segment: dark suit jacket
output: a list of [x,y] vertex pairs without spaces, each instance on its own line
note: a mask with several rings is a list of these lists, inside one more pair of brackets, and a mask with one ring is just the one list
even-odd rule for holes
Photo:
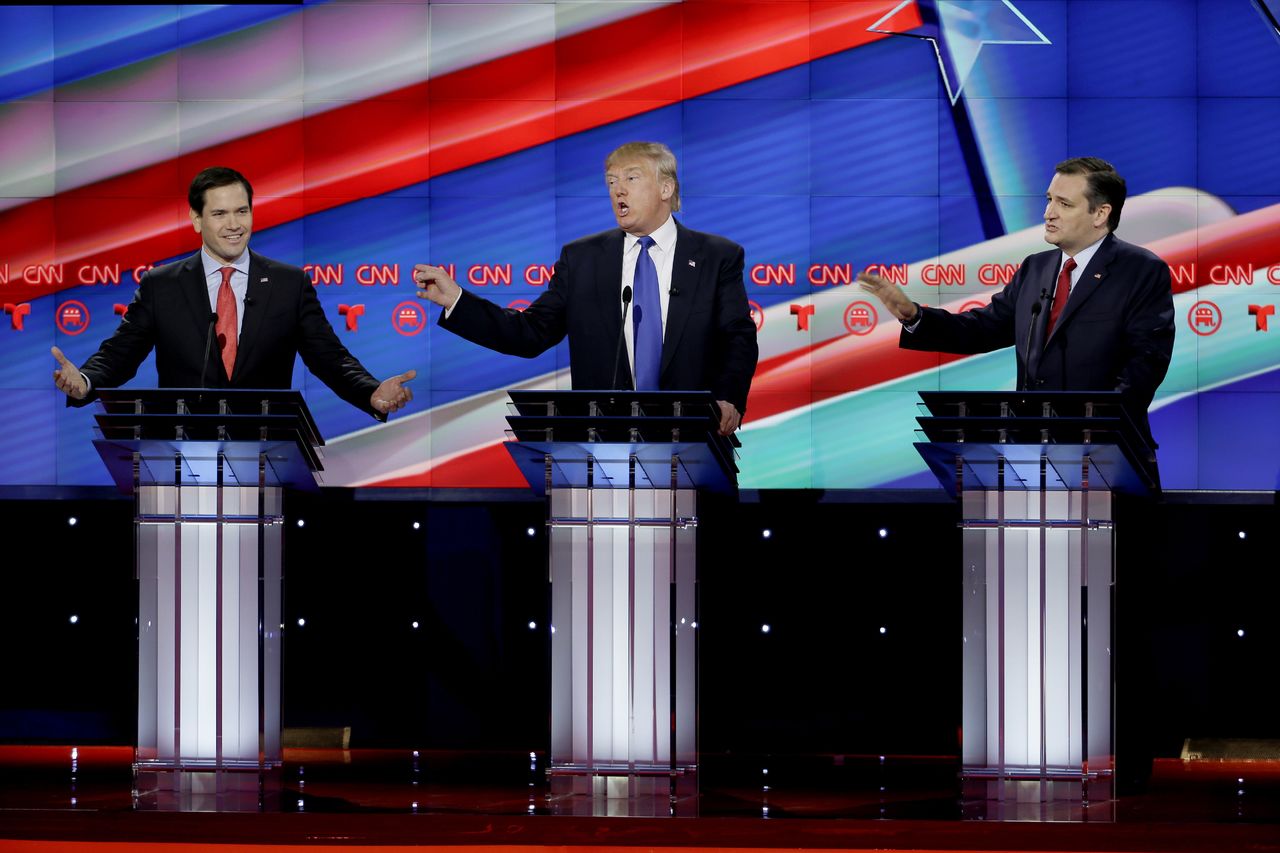
[[[610,389],[616,387],[629,390],[632,380],[626,351],[615,361],[622,324],[621,283],[624,231],[613,229],[565,244],[546,292],[522,312],[504,309],[464,291],[448,320],[441,316],[440,325],[470,341],[507,354],[533,358],[568,336],[572,385],[576,389]],[[744,256],[743,248],[724,238],[687,229],[677,222],[677,236],[659,382],[661,390],[708,390],[743,412],[758,356],[756,328],[750,314],[743,278]]]
[[[233,372],[228,378],[214,343],[202,378],[201,373],[212,312],[200,254],[151,270],[144,276],[124,318],[114,334],[80,367],[95,389],[117,387],[129,381],[154,347],[159,386],[177,388],[214,388],[289,389],[296,357],[300,353],[308,369],[344,400],[384,421],[385,417],[374,410],[369,399],[379,383],[341,343],[325,315],[308,277],[302,270],[250,252],[247,298]],[[95,397],[92,393],[82,401],[68,401],[73,405],[85,405]]]
[[899,344],[905,349],[971,354],[1016,345],[1017,385],[1019,390],[1121,390],[1137,424],[1154,449],[1146,412],[1169,367],[1174,339],[1174,316],[1170,273],[1167,264],[1151,252],[1107,235],[1074,287],[1055,328],[1045,342],[1044,334],[1062,253],[1058,248],[1027,257],[1009,285],[994,295],[988,307],[957,314],[926,307],[915,332],[902,331]]

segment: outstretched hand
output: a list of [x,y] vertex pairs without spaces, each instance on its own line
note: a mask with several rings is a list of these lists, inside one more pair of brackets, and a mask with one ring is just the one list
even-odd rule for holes
[[451,307],[458,297],[461,288],[444,268],[425,264],[416,264],[413,273],[413,279],[418,288],[416,293],[418,297],[427,299],[447,309]]
[[389,414],[402,408],[413,399],[412,391],[405,385],[416,377],[416,370],[411,370],[404,373],[384,380],[372,394],[370,401],[374,409],[383,414]]
[[875,296],[895,318],[901,322],[912,322],[916,317],[919,310],[917,305],[907,297],[900,286],[882,277],[864,271],[858,274],[857,280],[862,290]]
[[77,400],[84,399],[87,395],[89,390],[86,380],[78,368],[68,360],[58,347],[54,346],[50,351],[60,366],[53,372],[53,377],[56,387],[70,397]]

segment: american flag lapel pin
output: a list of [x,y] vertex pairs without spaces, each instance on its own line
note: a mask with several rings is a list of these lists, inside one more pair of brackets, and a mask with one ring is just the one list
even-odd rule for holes
[[1101,273],[1094,273],[1094,278],[1099,280],[1103,277]]
[[695,267],[696,269],[696,261],[692,259],[691,258],[688,262],[689,267]]
[[260,283],[268,283],[269,279],[266,277],[262,277],[259,279]]

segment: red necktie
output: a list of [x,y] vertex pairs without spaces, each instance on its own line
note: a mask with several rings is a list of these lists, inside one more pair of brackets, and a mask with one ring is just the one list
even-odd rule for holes
[[218,346],[221,352],[222,360],[228,379],[232,376],[237,350],[237,306],[235,297],[230,284],[235,268],[230,266],[219,269],[223,279],[218,292],[216,312],[217,316],[216,329]]
[[1046,331],[1046,340],[1053,330],[1067,302],[1071,284],[1071,272],[1078,266],[1073,258],[1069,258],[1064,265],[1059,275],[1055,291],[1048,324]]

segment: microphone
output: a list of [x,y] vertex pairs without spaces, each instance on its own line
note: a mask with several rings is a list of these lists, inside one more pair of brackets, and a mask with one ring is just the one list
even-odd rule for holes
[[1049,294],[1047,288],[1042,288],[1039,298],[1033,305],[1031,309],[1031,315],[1033,319],[1039,315],[1043,309],[1043,304],[1048,298]]
[[672,286],[669,290],[669,295],[673,297],[678,296],[680,293],[679,289]]
[[203,391],[206,387],[207,366],[213,338],[213,333],[219,316],[215,312],[211,314],[207,330],[205,351],[201,374],[200,387]]
[[249,307],[255,304],[254,300],[251,296],[247,295],[244,297],[243,304],[245,308]]
[[611,390],[617,390],[617,373],[620,360],[625,339],[625,333],[626,323],[632,298],[632,289],[630,285],[623,288],[622,296],[623,308],[622,323],[618,338],[615,356],[615,368],[611,385]]

